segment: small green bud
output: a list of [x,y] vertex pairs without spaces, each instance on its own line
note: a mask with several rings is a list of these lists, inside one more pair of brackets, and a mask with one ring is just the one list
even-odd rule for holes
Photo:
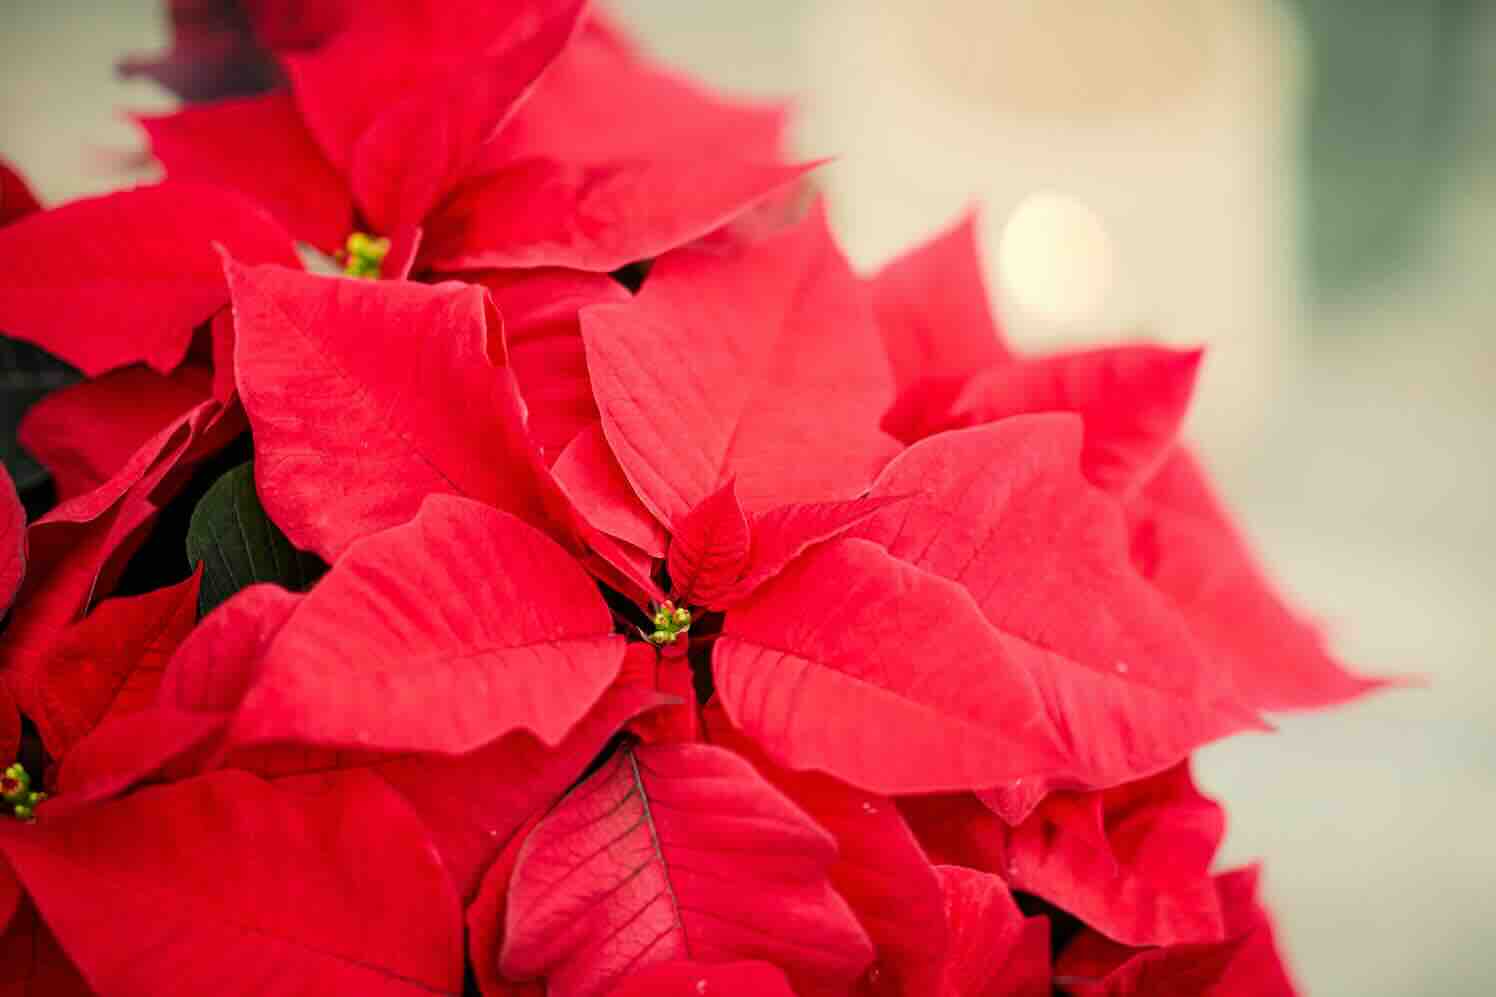
[[34,818],[33,807],[23,804],[16,804],[13,809],[14,815],[18,820],[28,821]]
[[0,798],[11,804],[24,802],[30,792],[31,786],[30,776],[22,765],[16,763],[8,767],[0,778]]
[[380,277],[382,264],[391,247],[390,239],[382,237],[374,237],[361,232],[354,232],[348,237],[344,253],[340,254],[344,261],[343,274],[354,278],[376,279]]
[[655,607],[652,617],[654,632],[647,634],[647,639],[657,645],[671,644],[683,633],[688,632],[692,619],[690,611],[684,607],[677,607],[672,600],[666,600]]

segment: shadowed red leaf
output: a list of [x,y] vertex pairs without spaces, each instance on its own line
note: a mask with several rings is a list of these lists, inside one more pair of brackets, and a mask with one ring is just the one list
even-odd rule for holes
[[848,987],[873,956],[866,937],[826,877],[836,855],[832,839],[732,753],[704,745],[621,747],[606,764],[553,809],[528,837],[518,857],[510,888],[500,969],[509,979],[546,979],[549,997],[603,997],[632,973],[654,963],[685,959],[706,962],[761,959],[781,968],[798,987]]
[[1133,946],[1220,941],[1223,929],[1222,914],[1208,870],[1225,828],[1222,809],[1195,789],[1183,764],[1158,775],[1101,792],[1051,794],[1021,823],[1011,827],[970,797],[911,799],[901,803],[921,840],[937,860],[979,868],[1002,876],[1012,889],[1039,896],[1106,935]]
[[51,753],[63,758],[81,738],[108,718],[138,712],[152,703],[167,660],[197,622],[198,591],[201,578],[200,570],[185,582],[139,596],[107,600],[81,621],[65,630],[42,662],[41,710],[31,715]]
[[[0,938],[0,997],[94,997],[95,994],[59,946],[56,938],[38,915],[34,904],[28,899],[22,899]],[[4,873],[15,889],[15,880],[7,868]]]
[[869,994],[935,994],[947,948],[946,913],[936,872],[894,804],[884,797],[864,793],[819,772],[791,772],[771,763],[752,741],[731,725],[720,706],[712,705],[703,710],[709,741],[729,749],[752,762],[760,774],[836,838],[837,859],[828,872],[834,889],[846,900],[876,948],[876,967],[865,977]]
[[927,991],[940,997],[1047,997],[1051,993],[1048,921],[1042,918],[1024,918],[1012,897],[1008,886],[997,875],[958,866],[937,866],[950,938],[949,950],[943,965],[939,988]]
[[61,502],[101,487],[153,436],[210,397],[213,374],[201,364],[187,363],[165,376],[142,366],[126,367],[50,393],[27,409],[17,435],[21,443],[52,475]]
[[303,597],[266,583],[247,587],[209,614],[187,635],[166,666],[151,708],[111,719],[83,739],[63,761],[56,780],[61,794],[49,804],[49,812],[74,809],[119,793],[140,781],[195,774],[208,768],[221,749],[221,737],[258,673],[263,653]]
[[467,931],[469,961],[483,997],[547,997],[546,985],[541,981],[511,981],[501,974],[499,964],[514,868],[522,847],[541,817],[537,816],[520,828],[494,860],[484,875],[478,892],[468,905],[465,915]]
[[225,408],[215,401],[204,401],[147,441],[112,478],[96,489],[62,503],[28,527],[29,573],[17,599],[0,651],[5,680],[21,707],[30,714],[44,710],[38,699],[42,683],[40,668],[46,652],[68,624],[81,617],[96,600],[111,591],[130,555],[136,550],[162,506],[185,484],[197,462],[220,449],[243,429],[243,415],[236,406]]
[[1256,899],[1258,868],[1248,867],[1216,876],[1215,886],[1225,918],[1225,939],[1219,942],[1136,949],[1122,946],[1091,931],[1081,935],[1062,953],[1055,967],[1055,984],[1073,997],[1150,997],[1155,994],[1174,993],[1202,994],[1206,997],[1294,997],[1298,992],[1275,945],[1270,916]]
[[0,226],[7,225],[39,210],[41,205],[19,172],[4,161],[0,159]]
[[0,468],[0,619],[10,606],[25,577],[27,558],[27,534],[26,513],[10,476],[4,468]]

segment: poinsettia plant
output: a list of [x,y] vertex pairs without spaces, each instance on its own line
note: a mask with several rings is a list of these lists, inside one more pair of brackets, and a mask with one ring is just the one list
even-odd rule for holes
[[17,994],[778,995],[1282,994],[1293,991],[1250,869],[1215,869],[1225,816],[1191,781],[1190,753],[1278,711],[1329,706],[1379,686],[1342,668],[1316,629],[1275,594],[1179,433],[1201,354],[1141,345],[1037,356],[1010,351],[988,309],[971,217],[871,276],[850,269],[813,194],[813,165],[784,159],[782,109],[730,101],[656,65],[582,0],[175,1],[171,51],[125,63],[179,92],[183,109],[139,122],[164,181],[43,210],[14,170],[0,170],[0,323],[27,408],[10,477],[0,481],[0,796],[0,979]]

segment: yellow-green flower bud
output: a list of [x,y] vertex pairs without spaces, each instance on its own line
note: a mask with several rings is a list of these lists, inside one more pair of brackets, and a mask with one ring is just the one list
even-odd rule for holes
[[355,278],[378,279],[381,274],[382,265],[391,245],[389,238],[371,236],[361,232],[354,232],[347,239],[345,251],[342,255],[344,260],[344,274]]

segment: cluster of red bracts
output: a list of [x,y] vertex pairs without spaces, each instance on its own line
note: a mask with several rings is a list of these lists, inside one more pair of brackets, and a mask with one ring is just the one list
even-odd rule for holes
[[[31,408],[20,440],[50,472],[59,504],[30,523],[7,478],[0,492],[0,763],[30,758],[14,819],[0,819],[0,984],[47,995],[296,994],[803,997],[1291,993],[1251,870],[1212,871],[1224,814],[1192,785],[1187,758],[1202,743],[1263,725],[1262,711],[1328,706],[1376,685],[1346,673],[1266,582],[1178,434],[1200,355],[1142,345],[1036,357],[1010,353],[988,312],[970,219],[865,279],[853,273],[781,151],[782,111],[727,102],[653,65],[580,1],[177,2],[177,46],[165,59],[132,63],[200,102],[141,123],[166,182],[42,210],[16,175],[0,173],[0,332],[50,351],[86,376]],[[153,591],[115,595],[128,565],[177,522],[163,512],[231,445],[253,454],[253,494],[282,538],[330,566],[314,585],[245,584],[199,619],[211,558]]]

